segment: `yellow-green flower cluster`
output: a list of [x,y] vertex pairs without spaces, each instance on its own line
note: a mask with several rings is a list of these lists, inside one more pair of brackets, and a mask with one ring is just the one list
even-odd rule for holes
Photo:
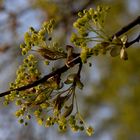
[[[15,81],[15,82],[10,84],[10,89],[14,89],[20,87],[31,83],[36,80],[40,77],[40,73],[38,69],[37,68],[37,62],[34,56],[32,55],[30,55],[26,58],[25,58],[23,63],[19,68],[16,73],[17,77]],[[11,94],[5,96],[5,100],[8,101],[14,101],[18,96],[19,98],[20,94],[18,91],[12,91]],[[16,105],[21,105],[22,103],[20,99],[17,99],[16,101]],[[21,96],[23,97],[22,94]]]
[[82,39],[84,40],[80,42],[86,42],[90,39],[89,38],[85,38],[89,35],[90,32],[96,33],[95,34],[102,38],[103,37],[100,33],[103,27],[104,20],[107,12],[108,11],[108,7],[106,7],[98,6],[96,10],[95,10],[92,8],[91,8],[88,10],[83,10],[83,12],[80,12],[78,13],[79,17],[76,22],[75,21],[73,25],[74,27],[78,32],[78,34],[73,34],[71,38],[71,40],[76,46],[80,47],[81,43],[80,45],[77,41],[76,43],[77,39],[83,40]]
[[31,54],[27,56],[28,57],[24,59],[23,63],[19,68],[16,73],[17,75],[17,77],[15,81],[16,86],[18,87],[31,83],[33,81],[34,81],[39,78],[40,74],[39,70],[37,68],[37,61],[34,55]]
[[[53,31],[53,29],[55,25],[55,21],[53,19],[51,20],[43,23],[41,29],[38,31],[37,31],[32,27],[30,27],[29,31],[25,33],[24,38],[24,43],[21,44],[20,47],[22,50],[22,55],[26,55],[30,50],[35,51],[39,54],[44,58],[47,60],[56,60],[61,59],[66,57],[66,53],[64,51],[59,45],[57,42],[53,41],[51,35]],[[45,61],[48,63],[44,63],[48,65],[49,63],[49,61]]]
[[[69,82],[70,86],[71,87],[66,90],[58,90],[61,89],[58,85],[56,89],[56,83],[57,85],[58,83],[57,79],[53,78],[48,79],[46,82],[35,87],[22,91],[12,92],[10,95],[6,96],[6,101],[15,101],[15,104],[20,108],[15,112],[15,116],[19,119],[19,123],[26,125],[28,125],[28,121],[33,117],[30,116],[34,115],[38,124],[46,127],[50,127],[54,125],[55,124],[57,124],[58,128],[59,131],[64,132],[66,131],[69,126],[73,132],[85,131],[89,136],[93,133],[92,132],[91,130],[87,128],[87,126],[83,120],[80,114],[80,116],[79,117],[79,112],[73,113],[72,114],[74,104],[75,92],[75,86],[71,85],[74,81],[73,76],[68,76]],[[16,86],[21,86],[21,84],[29,84],[32,80],[28,78],[24,77],[19,83],[14,82],[16,83],[11,84],[12,88]],[[26,58],[23,65],[26,64],[28,65],[30,59],[33,61],[34,56],[30,55],[30,57]],[[21,72],[20,69],[17,73],[17,77]],[[28,83],[27,83],[26,79],[27,80],[29,80]],[[25,71],[29,73],[26,69]],[[77,87],[79,88],[78,84]],[[30,77],[32,77],[31,74]]]
[[55,21],[53,19],[47,22],[44,22],[40,30],[38,31],[37,31],[32,27],[30,27],[29,31],[25,33],[24,38],[24,43],[20,45],[20,47],[22,50],[22,55],[28,54],[26,53],[30,50],[32,50],[30,49],[34,46],[43,47],[41,46],[46,46],[45,40],[46,42],[46,36],[50,36],[48,35],[51,34],[55,25]]
[[[89,128],[87,133],[87,127],[79,115],[77,101],[76,102],[75,89],[77,88],[82,89],[83,85],[77,73],[71,74],[67,76],[67,80],[65,82],[59,78],[61,78],[59,74],[54,75],[42,83],[35,86],[31,86],[35,83],[34,82],[40,79],[41,74],[38,68],[38,59],[32,54],[27,52],[36,47],[38,48],[35,51],[41,54],[45,59],[47,66],[51,60],[56,60],[66,58],[67,54],[63,50],[59,48],[57,43],[52,42],[52,37],[49,36],[53,29],[55,22],[53,20],[44,23],[39,31],[36,31],[32,26],[29,30],[29,32],[26,32],[24,38],[24,43],[20,45],[23,55],[28,54],[24,60],[22,64],[18,69],[16,73],[17,76],[16,81],[10,84],[11,94],[5,96],[5,100],[4,104],[6,105],[13,101],[18,108],[15,114],[21,124],[28,125],[28,121],[34,116],[38,124],[47,127],[53,126],[55,123],[58,127],[58,131],[66,131],[69,126],[73,132],[83,131],[83,129],[88,135],[93,134]],[[85,40],[81,40],[80,44],[82,49],[81,56],[83,62],[86,62],[87,57],[91,54],[91,49],[87,47],[87,44],[82,42]],[[76,103],[76,112],[73,112],[75,105]],[[82,34],[82,37],[85,37],[87,35]],[[28,86],[32,88],[24,88]],[[46,35],[47,36],[47,42],[46,39]],[[69,84],[69,86],[65,84]],[[22,90],[20,90],[22,86]]]
[[[98,55],[96,54],[98,54],[97,50],[98,52],[100,49],[99,45],[95,47],[97,48],[95,49],[91,46],[91,42],[96,42],[94,43],[93,47],[95,44],[96,43],[100,43],[106,40],[108,41],[108,37],[104,34],[103,29],[103,25],[106,14],[108,10],[108,7],[106,7],[98,6],[96,10],[95,10],[92,8],[91,8],[88,10],[83,10],[83,12],[79,12],[78,15],[79,17],[76,22],[75,21],[73,25],[77,32],[78,33],[73,33],[71,37],[71,41],[76,47],[80,47],[82,49],[80,57],[81,55],[82,62],[84,62],[85,63],[88,56],[92,54]],[[106,51],[103,51],[103,55],[105,52]],[[91,49],[88,48],[93,48],[93,50]]]

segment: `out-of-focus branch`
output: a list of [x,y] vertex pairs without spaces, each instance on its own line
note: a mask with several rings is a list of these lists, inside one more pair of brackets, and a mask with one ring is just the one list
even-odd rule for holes
[[[10,16],[8,17],[11,18],[13,17],[13,15],[17,18],[19,18],[25,14],[26,13],[30,11],[31,10],[33,9],[31,7],[27,7],[21,10],[17,13],[8,12],[6,13]],[[2,21],[0,21],[0,26],[2,26],[6,24],[10,24],[6,22],[8,21],[6,20]],[[6,10],[5,7],[4,10]]]
[[0,53],[3,53],[7,51],[7,50],[11,47],[7,44],[3,45],[0,45]]
[[93,0],[88,0],[81,8],[75,11],[71,11],[71,15],[75,16],[75,14],[76,16],[78,12],[83,10],[87,8],[89,5],[93,3]]

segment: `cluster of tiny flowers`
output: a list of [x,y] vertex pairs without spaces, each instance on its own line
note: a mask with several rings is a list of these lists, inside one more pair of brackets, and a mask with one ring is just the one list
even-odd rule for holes
[[80,47],[81,49],[81,51],[80,56],[83,63],[86,63],[87,58],[92,55],[96,56],[100,54],[106,55],[105,54],[110,51],[110,55],[113,57],[120,55],[120,58],[127,61],[128,57],[126,50],[126,47],[127,39],[126,35],[125,35],[120,38],[114,36],[114,38],[110,38],[104,30],[104,24],[105,18],[109,9],[109,7],[106,7],[98,6],[97,9],[93,9],[91,8],[88,10],[83,10],[83,12],[79,12],[78,14],[79,18],[77,20],[73,25],[74,27],[77,31],[77,33],[73,33],[71,36],[71,41],[76,47]]
[[[28,125],[28,121],[34,116],[35,117],[38,124],[46,127],[50,127],[57,123],[58,127],[59,132],[65,132],[69,126],[73,132],[85,131],[90,137],[92,135],[94,131],[92,127],[91,126],[87,126],[78,110],[77,109],[75,113],[72,113],[74,109],[76,103],[74,102],[77,102],[75,96],[75,88],[77,87],[81,89],[82,89],[83,86],[81,82],[78,78],[76,80],[76,74],[69,74],[65,82],[62,84],[65,84],[70,85],[68,89],[64,90],[63,91],[59,84],[59,79],[58,77],[54,77],[49,79],[44,83],[29,89],[22,91],[14,91],[9,95],[5,96],[5,102],[8,102],[13,101],[20,108],[15,112],[15,116],[19,119],[19,123],[26,125]],[[31,73],[28,71],[30,71],[30,67],[29,60],[32,59],[32,63],[34,63],[34,58],[31,54],[29,57],[25,59],[23,65],[21,65],[19,70],[17,72],[17,78],[15,81],[15,83],[11,83],[11,89],[12,89],[25,85],[29,84],[38,79],[40,75],[39,72],[31,71]],[[25,68],[24,64],[25,65],[26,63],[27,67]],[[76,81],[76,84],[72,84],[75,83]],[[34,64],[31,65],[34,66]],[[24,75],[24,77],[21,76]]]
[[78,108],[75,92],[76,88],[82,89],[83,85],[76,73],[68,75],[66,81],[62,81],[60,78],[60,75],[54,75],[44,82],[30,88],[26,88],[22,90],[18,90],[19,88],[31,85],[35,82],[41,78],[41,74],[38,68],[38,59],[32,54],[30,50],[34,50],[46,59],[44,59],[45,64],[48,65],[50,61],[66,58],[67,54],[59,47],[57,43],[52,42],[52,37],[50,36],[53,30],[55,23],[53,19],[49,21],[44,23],[39,31],[36,31],[32,26],[25,34],[24,39],[24,43],[21,44],[20,47],[22,50],[22,55],[25,55],[26,58],[23,61],[22,66],[21,64],[16,73],[17,76],[16,81],[10,84],[11,94],[5,96],[4,104],[6,105],[11,102],[15,102],[15,105],[18,106],[18,110],[15,112],[15,116],[18,118],[19,122],[25,125],[28,125],[28,121],[34,116],[39,125],[44,125],[42,126],[48,127],[52,126],[56,123],[59,131],[63,132],[67,130],[67,128],[71,128],[72,131],[76,132],[84,130],[89,136],[93,134],[94,129],[90,126],[86,125],[77,108]]
[[[24,121],[25,119],[28,120],[32,117],[31,116],[28,112],[28,107],[31,103],[32,101],[35,97],[35,89],[33,88],[31,89],[20,91],[17,90],[11,91],[11,94],[5,96],[5,99],[4,104],[6,105],[10,103],[11,102],[15,102],[15,105],[19,106],[19,109],[15,112],[15,116],[19,118],[19,122],[22,123],[24,123],[26,125],[28,124],[27,121]],[[10,83],[10,89],[16,89],[18,88],[32,83],[40,78],[40,73],[37,67],[37,61],[34,55],[31,54],[27,56],[28,57],[24,59],[23,63],[18,69],[16,73],[17,77],[14,83]],[[37,90],[37,87],[36,88]]]
[[[58,48],[58,44],[56,42],[52,42],[52,39],[51,34],[53,31],[54,25],[55,27],[55,21],[53,20],[49,20],[51,21],[44,22],[40,30],[38,31],[36,30],[32,27],[30,27],[29,31],[25,33],[24,38],[24,43],[21,44],[20,47],[22,50],[22,55],[26,55],[30,50],[37,51],[39,54],[47,59],[52,58],[53,60],[53,57],[59,53],[60,53],[61,57],[65,57],[63,56],[65,55],[63,51],[59,46]],[[56,57],[55,59],[57,59]]]
[[[37,63],[36,59],[34,55],[30,54],[27,58],[25,58],[22,65],[20,66],[19,67],[16,73],[17,77],[14,83],[10,83],[10,87],[11,91],[13,89],[19,88],[19,87],[27,85],[39,79],[40,75],[40,73],[37,67]],[[12,91],[12,93],[8,95],[5,96],[6,101],[13,101],[14,99],[15,98],[20,96],[18,92],[19,91]]]
[[[20,66],[19,67],[16,73],[17,77],[15,81],[15,82],[10,84],[10,88],[11,90],[31,83],[34,81],[38,80],[40,76],[40,73],[38,69],[37,68],[37,62],[35,57],[33,57],[35,56],[31,54],[26,58],[25,58],[22,65]],[[13,100],[17,97],[19,97],[18,91],[12,91],[12,94],[6,95],[5,97],[6,101],[4,102],[8,102],[8,100],[11,101],[15,101]]]
[[[85,63],[88,56],[92,54],[97,55],[99,54],[99,50],[102,54],[106,54],[105,53],[108,48],[105,46],[109,46],[108,38],[104,32],[103,29],[104,22],[106,14],[109,8],[107,7],[98,6],[96,10],[95,10],[91,8],[89,10],[85,10],[82,12],[80,12],[78,13],[79,17],[75,23],[74,21],[73,27],[79,32],[77,33],[73,33],[71,37],[71,41],[76,47],[80,47],[81,49],[81,56],[82,62],[84,62]],[[96,42],[98,43],[105,42],[104,44],[98,45],[91,46],[91,42]],[[103,46],[102,48],[100,47]]]
[[[47,66],[52,61],[60,59],[66,59],[67,62],[68,54],[68,49],[67,53],[60,47],[58,43],[54,42],[52,38],[52,32],[55,25],[55,20],[51,20],[47,22],[44,22],[40,30],[36,30],[32,27],[30,27],[29,31],[25,33],[24,38],[24,42],[20,46],[22,53],[26,57],[23,61],[22,65],[18,69],[16,73],[17,76],[16,81],[10,84],[11,94],[5,96],[4,104],[7,105],[13,101],[18,108],[14,115],[18,118],[19,122],[25,125],[28,125],[28,121],[34,116],[38,124],[46,127],[50,127],[56,124],[59,131],[64,132],[69,128],[74,132],[85,131],[87,135],[91,136],[94,132],[94,129],[90,126],[86,124],[82,116],[79,111],[75,92],[76,88],[83,89],[83,84],[80,80],[80,64],[77,73],[73,73],[66,76],[66,80],[61,79],[61,74],[56,74],[51,77],[45,81],[40,80],[41,74],[38,68],[38,59],[30,52],[34,51],[40,55],[44,58],[44,62]],[[105,54],[109,50],[112,57],[119,55],[121,59],[126,60],[128,59],[127,52],[126,53],[127,36],[122,36],[121,38],[115,37],[115,36],[111,38],[107,36],[103,28],[104,19],[109,8],[99,6],[96,10],[91,8],[78,13],[79,18],[77,20],[73,25],[77,32],[72,34],[71,38],[71,42],[77,47],[81,48],[80,56],[83,63],[87,63],[87,58],[92,55]],[[90,43],[97,42],[93,45]]]

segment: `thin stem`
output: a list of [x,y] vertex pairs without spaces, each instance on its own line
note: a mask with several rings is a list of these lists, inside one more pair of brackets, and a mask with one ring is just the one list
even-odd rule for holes
[[101,27],[100,31],[106,36],[107,36],[108,39],[109,37],[107,33],[106,35],[106,33]]
[[82,121],[86,128],[88,127],[81,114],[80,113],[79,111],[78,114],[77,114],[80,120]]
[[[89,31],[96,33],[100,38],[106,39],[106,37],[101,34],[96,30],[94,28],[90,28]],[[89,25],[89,27],[90,27],[90,26]]]
[[68,91],[73,87],[71,85],[68,89],[61,91],[57,92],[53,92],[54,96],[53,94],[51,97],[55,97],[56,95],[60,94],[60,95]]
[[79,114],[79,110],[77,100],[75,92],[73,93],[74,95],[76,107],[77,114],[78,112]]
[[87,42],[92,42],[90,41],[95,42],[102,42],[102,40],[100,40],[88,39]]

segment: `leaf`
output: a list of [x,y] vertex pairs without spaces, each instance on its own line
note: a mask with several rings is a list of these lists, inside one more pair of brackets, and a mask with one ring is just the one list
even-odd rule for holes
[[121,37],[121,40],[123,44],[127,44],[126,43],[128,39],[129,38],[125,35]]
[[112,48],[110,52],[110,55],[113,57],[115,57],[119,55],[120,53],[121,46],[112,46]]
[[62,116],[66,118],[67,117],[72,113],[73,109],[73,104],[72,104],[68,107],[67,108],[67,109]]
[[64,83],[67,84],[72,84],[73,82],[67,79]]
[[80,89],[82,90],[84,86],[82,82],[81,83],[80,79],[76,81],[76,86]]
[[62,110],[61,109],[66,101],[70,98],[71,94],[67,94],[69,95],[63,96],[58,95],[54,100],[53,103],[54,101],[54,108],[58,110]]
[[46,100],[46,94],[44,93],[40,93],[36,98],[34,102],[36,103],[34,104],[40,104],[42,102]]
[[120,52],[120,58],[124,60],[128,60],[128,55],[125,48],[123,46]]
[[73,83],[75,78],[77,75],[78,74],[73,73],[75,74],[72,74],[68,75],[68,76],[65,82],[63,83],[68,84],[69,84]]
[[38,51],[41,55],[42,56],[47,59],[50,60],[54,60],[66,58],[66,53],[57,51],[55,51],[45,48],[41,48],[39,49],[38,50]]

